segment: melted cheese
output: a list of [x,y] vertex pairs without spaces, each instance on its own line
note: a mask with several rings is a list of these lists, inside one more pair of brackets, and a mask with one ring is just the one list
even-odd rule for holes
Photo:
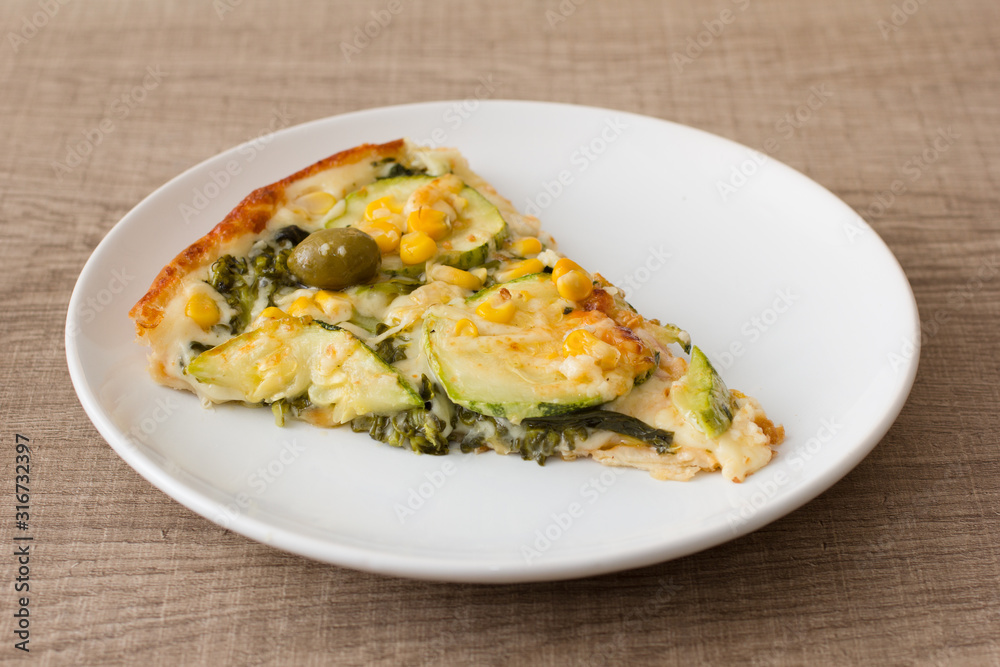
[[[668,396],[677,376],[660,367],[651,378],[628,394],[613,401],[607,408],[638,418],[656,428],[673,432],[679,460],[698,461],[700,467],[708,469],[721,469],[723,476],[735,482],[741,482],[750,474],[764,466],[773,457],[767,438],[756,422],[764,414],[757,402],[749,397],[736,399],[737,408],[731,426],[720,438],[712,439],[681,415]],[[667,367],[677,372],[676,365],[672,364]]]

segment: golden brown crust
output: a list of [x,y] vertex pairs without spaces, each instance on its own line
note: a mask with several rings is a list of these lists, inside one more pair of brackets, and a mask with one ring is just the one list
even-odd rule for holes
[[767,417],[761,414],[754,421],[768,439],[768,445],[777,445],[783,442],[785,435],[785,431],[783,425],[776,425]]
[[245,198],[210,232],[184,250],[159,272],[148,291],[130,310],[129,315],[135,322],[138,336],[142,337],[160,324],[166,305],[175,294],[185,276],[217,259],[223,246],[242,236],[260,234],[283,202],[286,188],[291,184],[325,170],[371,159],[382,159],[400,154],[406,143],[400,139],[380,145],[364,144],[325,158],[279,181],[255,190]]
[[[775,425],[763,412],[755,417],[754,422],[761,430],[767,439],[769,445],[776,445],[780,444],[784,441],[785,431],[783,425]],[[736,399],[747,398],[745,394],[735,389],[729,390]]]

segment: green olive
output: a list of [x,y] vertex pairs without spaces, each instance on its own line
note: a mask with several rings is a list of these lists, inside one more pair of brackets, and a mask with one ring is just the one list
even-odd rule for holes
[[368,281],[375,276],[381,266],[381,252],[374,239],[358,229],[349,227],[324,229],[311,234],[295,247],[288,259],[288,268],[302,283],[323,289],[338,290]]

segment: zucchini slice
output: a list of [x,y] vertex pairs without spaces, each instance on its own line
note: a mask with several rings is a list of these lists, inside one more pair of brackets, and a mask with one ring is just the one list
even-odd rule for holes
[[675,405],[688,421],[694,424],[712,438],[717,438],[727,431],[731,425],[734,412],[733,398],[729,390],[704,353],[695,345],[691,354],[691,361],[686,375],[673,385],[670,394]]
[[332,423],[344,423],[357,416],[369,414],[389,414],[423,405],[423,401],[401,374],[384,362],[360,340],[344,329],[301,318],[290,317],[269,322],[202,353],[189,362],[187,373],[208,386],[208,392],[220,400],[239,400],[249,403],[273,403],[280,400],[295,401],[306,397],[314,408],[328,408],[326,419]]
[[[562,414],[605,403],[631,390],[637,376],[648,368],[624,362],[612,368],[603,369],[592,359],[567,360],[563,352],[564,337],[582,324],[564,311],[571,302],[560,297],[549,274],[530,275],[486,289],[470,297],[462,306],[440,305],[429,308],[425,315],[422,345],[432,370],[452,401],[472,411],[518,423],[524,419]],[[476,307],[505,289],[518,304],[517,314],[506,325],[491,322],[477,315]],[[467,318],[476,325],[478,336],[463,335],[456,324]],[[569,372],[574,364],[583,369],[580,373]]]
[[[467,201],[466,207],[458,213],[458,220],[452,233],[438,242],[439,252],[434,261],[464,270],[478,266],[486,262],[491,251],[499,248],[508,233],[506,223],[497,208],[473,188],[466,186],[458,194]],[[422,175],[415,175],[383,179],[349,194],[345,199],[346,205],[343,213],[327,223],[327,227],[365,226],[365,208],[375,200],[390,196],[402,207],[414,191],[432,181],[433,177]],[[424,271],[425,263],[405,265],[396,253],[384,256],[381,270],[391,276],[417,277]]]

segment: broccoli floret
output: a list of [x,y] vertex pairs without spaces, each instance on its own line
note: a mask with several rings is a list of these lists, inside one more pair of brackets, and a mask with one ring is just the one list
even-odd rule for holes
[[[542,465],[548,457],[554,455],[563,444],[572,451],[576,442],[586,438],[593,431],[610,431],[631,437],[654,447],[657,452],[662,454],[671,451],[673,433],[653,428],[638,419],[616,412],[597,409],[590,409],[548,417],[526,419],[521,422],[520,435],[516,435],[506,426],[504,421],[457,406],[456,411],[459,426],[455,437],[460,437],[460,445],[463,452],[472,451],[485,444],[487,439],[494,438],[511,450],[519,453],[523,459],[535,461]],[[492,435],[484,435],[482,431],[474,428],[480,421],[492,425],[486,431]]]
[[391,416],[379,415],[365,415],[351,420],[351,429],[356,432],[366,432],[374,439],[398,447],[407,447],[418,453],[437,455],[449,454],[450,436],[453,432],[455,424],[454,415],[448,420],[440,418],[438,411],[453,414],[450,409],[453,404],[444,396],[439,394],[429,379],[423,375],[420,394],[425,406],[404,411]]
[[377,180],[407,176],[412,176],[426,172],[422,169],[414,169],[408,168],[397,162],[392,158],[387,158],[381,161],[371,163],[379,170]]
[[[390,336],[384,339],[373,348],[377,355],[386,363],[391,365],[396,362],[406,358],[406,343],[398,334],[395,336]],[[375,331],[376,335],[380,335],[389,329],[388,325],[380,322],[375,327]],[[425,382],[429,383],[425,377]]]
[[351,420],[351,429],[356,432],[366,432],[374,439],[398,447],[407,447],[418,453],[441,455],[449,453],[449,443],[446,434],[447,423],[430,410],[423,408],[414,408],[391,416],[379,415],[367,415]]
[[257,295],[256,282],[249,274],[246,260],[229,255],[225,255],[216,261],[211,267],[208,282],[225,300],[228,305],[235,311],[229,323],[230,333],[237,334],[243,332],[249,323],[249,316]]
[[[478,449],[487,444],[487,440],[498,442],[511,451],[519,453],[524,460],[531,460],[543,465],[548,457],[554,455],[564,442],[572,450],[576,441],[587,436],[587,430],[582,428],[541,425],[529,426],[526,419],[522,424],[525,428],[516,430],[519,435],[515,435],[507,425],[506,421],[472,411],[456,405],[457,419],[461,436],[459,443],[462,451],[467,453]],[[476,428],[477,424],[485,424],[487,428]]]
[[[556,416],[526,419],[521,422],[521,428],[511,429],[507,421],[478,413],[451,403],[425,376],[421,393],[426,405],[391,416],[368,415],[356,418],[350,423],[354,432],[367,432],[372,438],[397,447],[407,447],[421,453],[441,455],[448,453],[450,443],[458,444],[463,452],[472,452],[492,442],[541,465],[562,448],[574,449],[576,443],[586,438],[594,431],[610,431],[633,438],[651,446],[661,455],[672,451],[673,433],[655,428],[631,416],[607,410],[588,409]],[[442,404],[449,407],[453,416],[448,422],[439,416]]]
[[280,229],[271,241],[252,251],[248,259],[227,255],[223,256],[211,266],[208,282],[235,312],[228,325],[231,333],[237,335],[244,332],[249,323],[253,307],[261,295],[266,296],[269,305],[273,305],[273,294],[280,287],[297,287],[301,285],[287,267],[287,260],[294,246],[306,233],[295,225]]

